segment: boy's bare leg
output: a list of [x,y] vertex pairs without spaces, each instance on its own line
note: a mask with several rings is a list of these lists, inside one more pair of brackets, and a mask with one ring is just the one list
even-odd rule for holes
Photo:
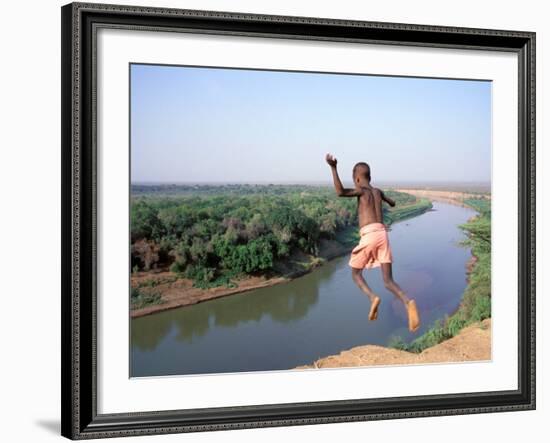
[[409,299],[405,293],[400,287],[393,279],[392,270],[392,263],[381,263],[381,268],[385,287],[390,291],[407,306]]
[[378,313],[378,307],[380,303],[380,297],[377,296],[368,285],[364,279],[362,273],[362,269],[352,268],[352,277],[357,286],[368,296],[371,302],[371,308],[369,314],[369,320],[376,320]]
[[420,325],[420,321],[415,300],[409,299],[405,293],[393,279],[392,270],[392,263],[382,263],[381,266],[385,287],[404,303],[405,307],[407,310],[409,322],[409,330],[412,332],[416,331]]

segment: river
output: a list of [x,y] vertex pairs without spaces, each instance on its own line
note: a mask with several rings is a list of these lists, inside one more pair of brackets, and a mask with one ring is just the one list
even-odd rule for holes
[[458,245],[465,236],[457,226],[476,214],[473,210],[440,202],[433,202],[433,209],[417,217],[393,224],[389,236],[394,261],[393,272],[394,278],[409,296],[416,299],[422,322],[421,328],[415,333],[408,332],[406,312],[402,304],[384,288],[379,267],[364,273],[367,282],[382,298],[377,321],[368,321],[369,300],[352,282],[347,256],[336,258],[312,272],[289,282],[133,319],[131,319],[130,377],[280,370],[311,363],[317,359],[360,345],[368,344],[387,345],[392,337],[399,336],[405,341],[409,341],[425,332],[437,319],[441,319],[458,308],[466,283],[466,264],[471,255],[469,249]]

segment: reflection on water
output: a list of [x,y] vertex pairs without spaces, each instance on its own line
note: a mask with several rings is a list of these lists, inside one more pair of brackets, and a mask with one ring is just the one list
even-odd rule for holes
[[[153,350],[172,327],[178,330],[175,339],[181,342],[190,343],[207,333],[211,327],[235,327],[248,322],[259,322],[265,315],[278,322],[287,323],[305,316],[309,308],[315,304],[318,298],[318,285],[324,280],[321,275],[312,285],[304,285],[302,281],[295,285],[284,284],[274,287],[265,288],[253,295],[255,300],[242,299],[250,294],[238,294],[219,299],[216,303],[204,302],[186,309],[175,309],[162,312],[151,317],[143,317],[132,320],[132,344],[140,350]],[[281,290],[287,288],[286,292]]]
[[415,218],[393,225],[389,235],[394,257],[394,278],[409,295],[416,299],[423,322],[420,331],[415,334],[408,333],[406,315],[402,304],[385,289],[378,268],[364,272],[369,285],[382,297],[378,321],[367,321],[369,299],[352,283],[347,255],[334,260],[311,273],[287,283],[230,296],[131,320],[131,376],[169,375],[287,369],[366,343],[385,345],[393,335],[399,335],[405,340],[410,340],[422,333],[435,321],[456,309],[466,284],[465,267],[470,252],[457,244],[464,237],[457,226],[475,214],[472,210],[442,203],[434,203],[434,210]]

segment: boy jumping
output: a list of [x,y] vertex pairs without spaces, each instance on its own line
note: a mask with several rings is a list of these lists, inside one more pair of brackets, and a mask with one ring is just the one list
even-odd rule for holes
[[353,179],[355,188],[351,189],[344,188],[337,172],[337,159],[330,154],[326,154],[326,161],[331,168],[335,190],[339,197],[357,197],[357,208],[360,232],[361,237],[359,243],[352,251],[349,263],[352,269],[352,278],[357,285],[369,298],[371,302],[371,307],[368,320],[376,320],[380,299],[367,284],[362,274],[363,269],[369,269],[375,267],[381,267],[385,287],[403,302],[408,314],[408,324],[410,332],[415,332],[420,327],[420,320],[415,301],[408,298],[399,286],[393,279],[392,272],[392,255],[386,227],[383,223],[382,208],[382,200],[391,206],[395,206],[395,201],[385,195],[382,190],[371,186],[370,166],[366,163],[360,162],[353,167]]

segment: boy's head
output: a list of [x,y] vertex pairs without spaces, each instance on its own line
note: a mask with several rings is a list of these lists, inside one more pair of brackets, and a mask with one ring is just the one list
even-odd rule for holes
[[359,183],[362,179],[366,179],[369,183],[371,179],[370,171],[370,168],[368,164],[364,162],[359,162],[354,166],[353,171],[353,177],[354,183]]

